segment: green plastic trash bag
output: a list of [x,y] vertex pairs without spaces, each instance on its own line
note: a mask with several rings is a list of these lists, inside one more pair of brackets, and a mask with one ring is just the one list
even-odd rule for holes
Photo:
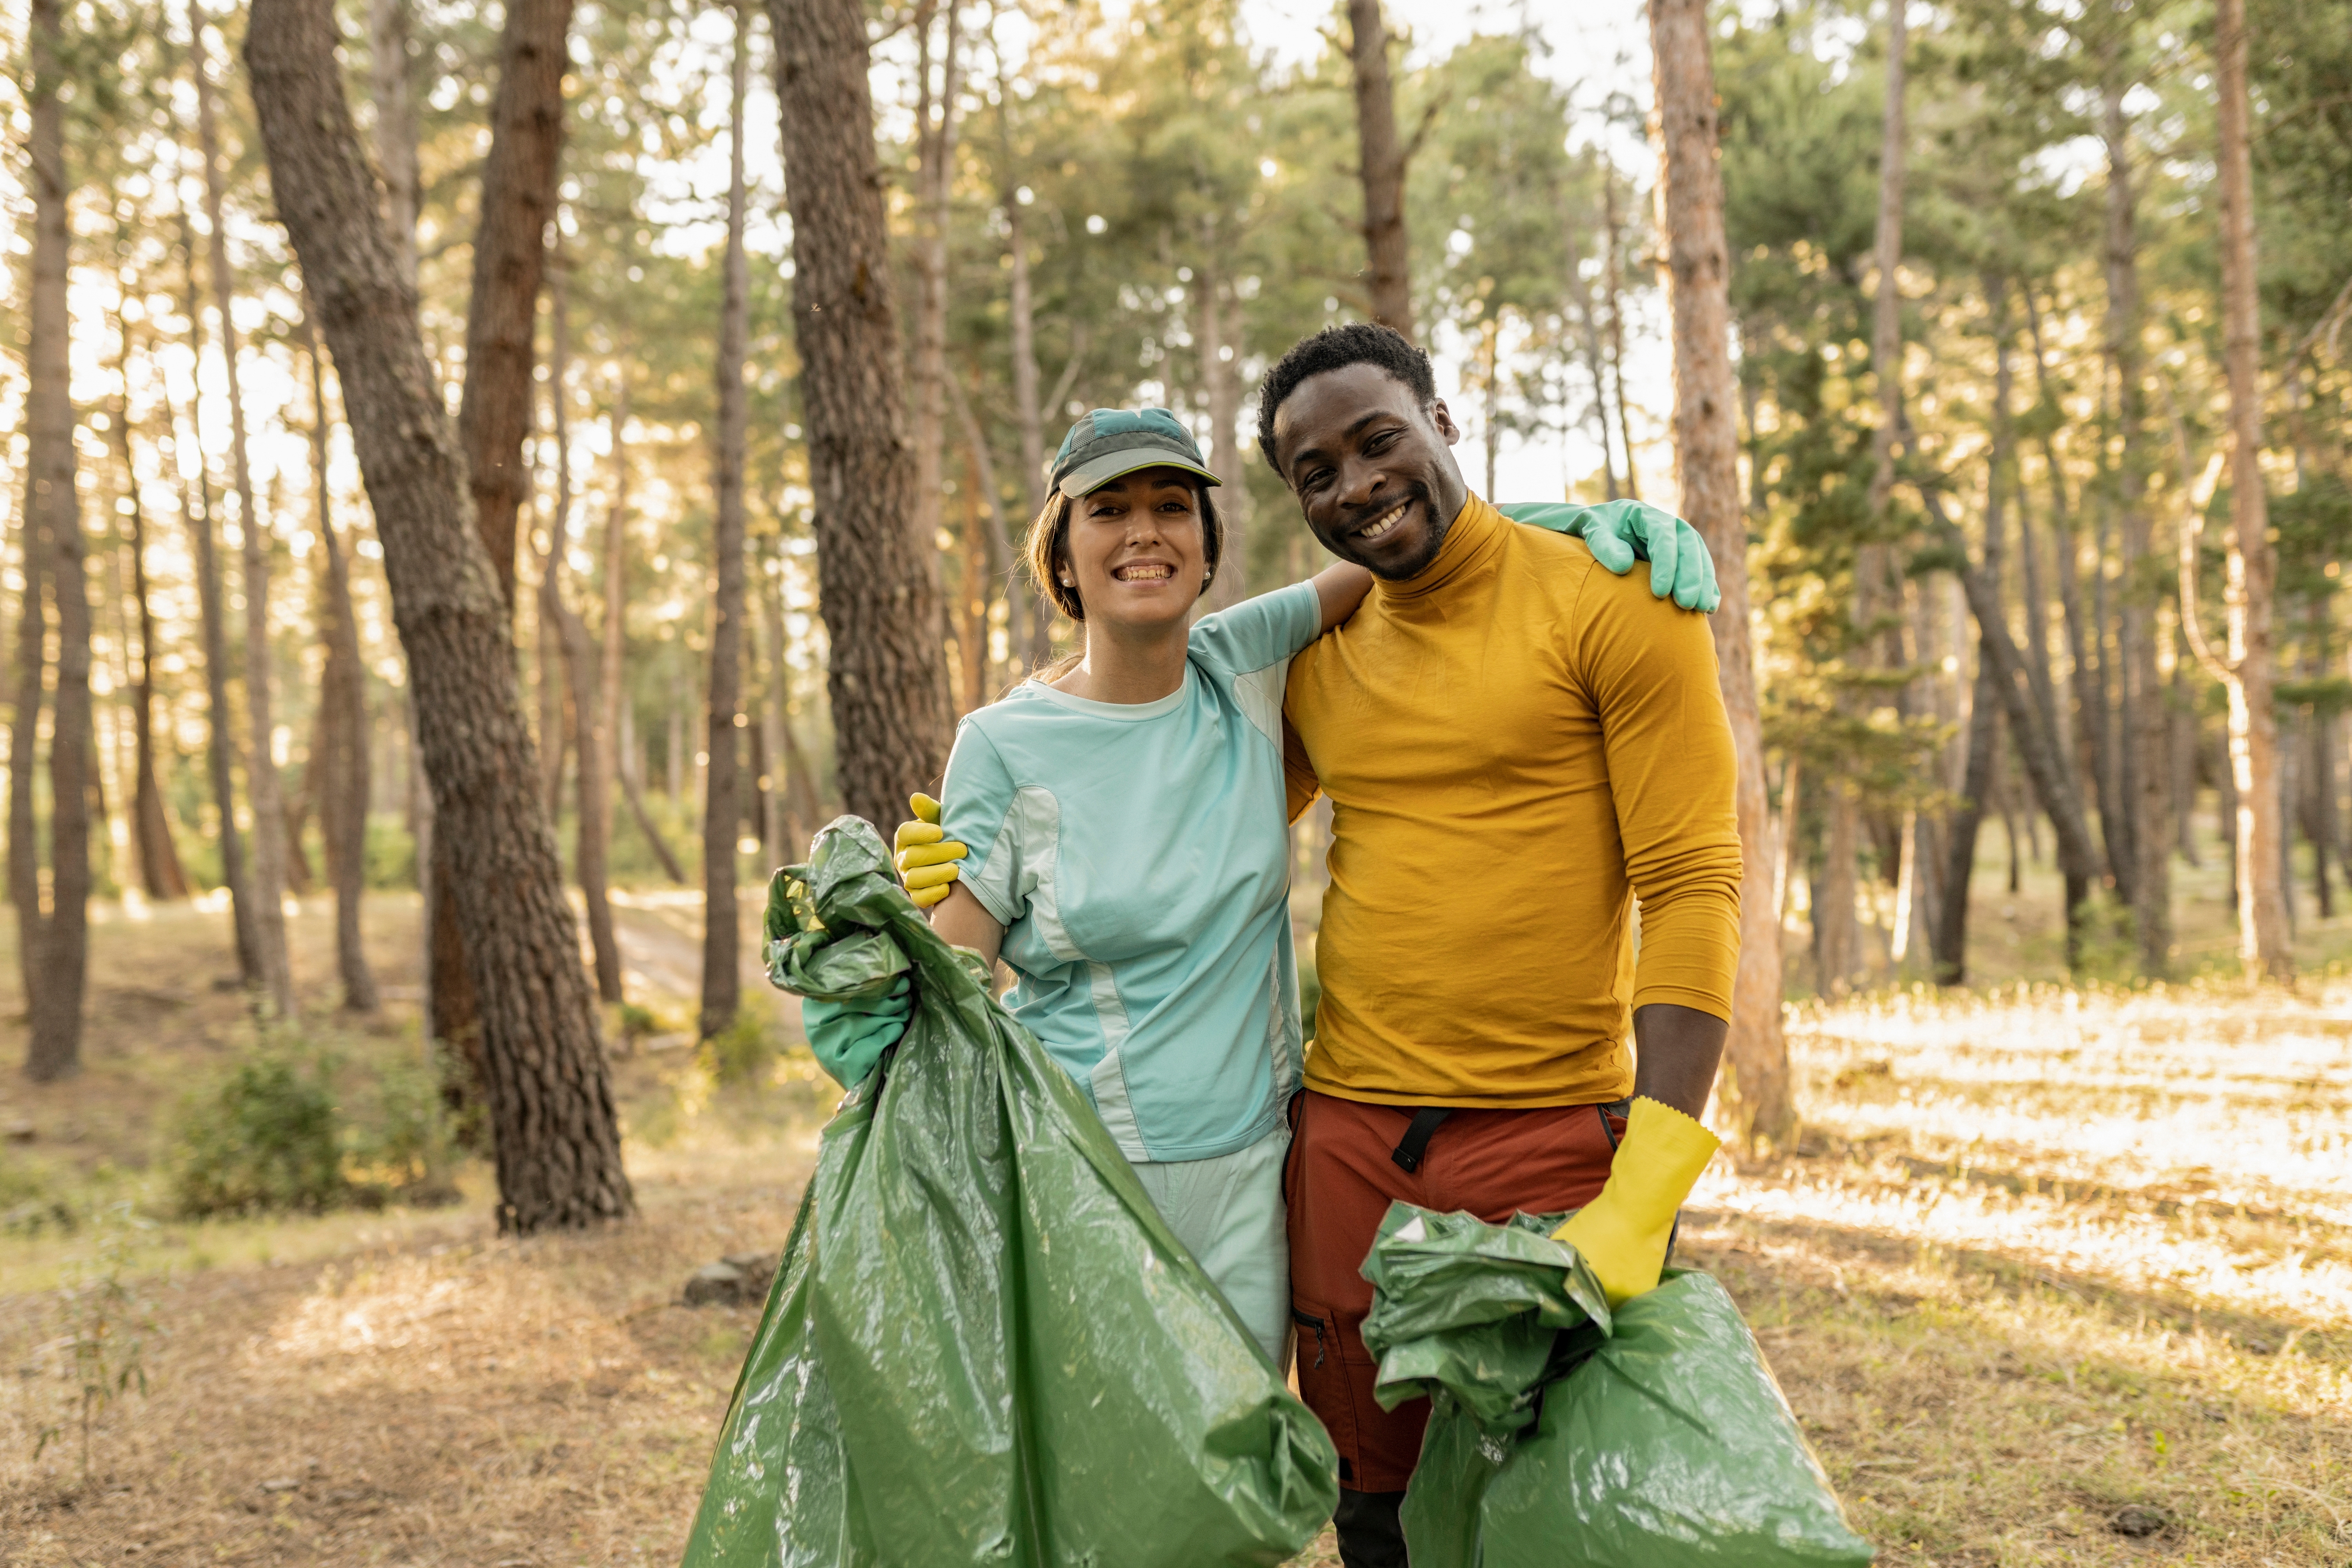
[[771,888],[765,955],[779,986],[831,1001],[877,994],[911,971],[916,1004],[906,1036],[843,1103],[821,1136],[818,1160],[728,1415],[686,1556],[688,1565],[792,1568],[1180,1568],[1283,1563],[1319,1530],[1337,1502],[1335,1449],[1152,1205],[1076,1085],[992,998],[980,964],[938,938],[891,875],[882,841],[864,820],[842,817],[817,836],[809,865],[779,871]]
[[1381,1363],[1378,1396],[1386,1407],[1427,1391],[1433,1414],[1402,1514],[1413,1568],[1858,1568],[1871,1562],[1874,1549],[1853,1531],[1736,1306],[1717,1281],[1701,1271],[1668,1270],[1660,1287],[1610,1311],[1581,1258],[1549,1236],[1563,1216],[1517,1216],[1504,1227],[1393,1205],[1363,1271],[1376,1287],[1364,1340]]

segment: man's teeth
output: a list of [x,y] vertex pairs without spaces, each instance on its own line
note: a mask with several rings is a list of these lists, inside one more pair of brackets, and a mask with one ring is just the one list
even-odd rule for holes
[[1355,532],[1360,540],[1372,541],[1382,537],[1400,521],[1411,504],[1408,499]]
[[1172,575],[1172,568],[1163,563],[1141,563],[1119,568],[1114,574],[1118,580],[1131,582],[1165,580]]

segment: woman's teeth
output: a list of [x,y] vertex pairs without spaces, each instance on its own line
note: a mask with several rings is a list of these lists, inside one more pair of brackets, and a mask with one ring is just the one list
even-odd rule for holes
[[1379,539],[1393,529],[1402,519],[1411,503],[1409,499],[1356,531],[1356,537],[1361,540],[1371,541]]
[[1163,563],[1142,563],[1118,568],[1113,574],[1118,581],[1130,582],[1166,580],[1172,575],[1172,568]]

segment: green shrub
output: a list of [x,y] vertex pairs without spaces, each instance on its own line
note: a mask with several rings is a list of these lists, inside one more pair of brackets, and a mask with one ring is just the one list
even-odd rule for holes
[[730,1026],[703,1042],[701,1049],[712,1077],[722,1088],[764,1083],[772,1073],[777,1047],[765,1018],[748,1007],[740,1011]]
[[371,889],[407,889],[416,887],[415,839],[397,816],[371,815],[366,823],[363,858],[363,881]]
[[352,1162],[375,1182],[406,1202],[426,1205],[456,1200],[452,1172],[461,1154],[458,1134],[443,1097],[441,1063],[426,1059],[422,1052],[410,1051],[384,1059],[376,1069],[364,1113],[349,1130],[347,1144]]
[[354,1195],[343,1170],[344,1126],[324,1059],[282,1048],[265,1047],[234,1068],[215,1088],[184,1102],[175,1122],[169,1158],[172,1197],[178,1213],[189,1217],[289,1211],[316,1213],[342,1205]]

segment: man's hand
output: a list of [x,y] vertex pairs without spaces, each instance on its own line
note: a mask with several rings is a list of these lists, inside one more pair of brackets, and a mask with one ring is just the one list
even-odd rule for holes
[[940,825],[940,803],[927,795],[914,794],[908,800],[916,819],[900,824],[896,830],[894,864],[915,905],[927,909],[945,899],[961,872],[956,863],[968,855],[965,844],[946,838]]
[[1657,1287],[1678,1209],[1719,1145],[1719,1141],[1695,1119],[1646,1095],[1634,1100],[1608,1179],[1601,1194],[1552,1234],[1571,1246],[1591,1264],[1612,1308]]
[[1672,597],[1682,609],[1711,614],[1719,605],[1720,595],[1711,554],[1704,540],[1689,523],[1654,506],[1631,500],[1588,505],[1563,503],[1514,503],[1498,509],[1516,521],[1583,539],[1601,566],[1619,576],[1630,572],[1636,559],[1651,562],[1651,589],[1657,598]]

